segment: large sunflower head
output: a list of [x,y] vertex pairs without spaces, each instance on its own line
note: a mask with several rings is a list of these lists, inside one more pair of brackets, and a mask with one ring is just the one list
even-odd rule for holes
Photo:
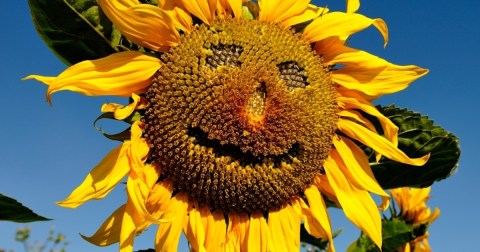
[[[154,246],[160,251],[176,251],[182,229],[195,251],[299,251],[299,229],[302,222],[310,235],[330,240],[329,250],[334,251],[330,221],[324,198],[328,198],[342,208],[347,217],[381,247],[381,220],[378,209],[387,207],[389,197],[376,181],[360,144],[371,147],[380,156],[411,165],[423,165],[429,157],[410,158],[397,148],[397,127],[371,104],[375,98],[404,89],[414,80],[426,74],[427,70],[412,65],[404,66],[395,65],[368,53],[344,45],[349,36],[372,25],[378,29],[387,43],[387,28],[382,19],[372,19],[356,13],[359,1],[347,1],[347,12],[331,12],[327,9],[312,5],[307,1],[283,0],[250,2],[238,0],[179,1],[158,1],[158,5],[143,4],[136,0],[98,0],[99,5],[107,16],[130,41],[144,48],[140,51],[119,52],[102,59],[81,62],[70,67],[57,77],[29,76],[48,85],[47,100],[54,91],[69,90],[88,95],[114,95],[131,97],[132,103],[126,106],[110,103],[103,106],[102,111],[131,124],[129,137],[94,168],[84,182],[59,204],[66,207],[76,207],[91,199],[103,199],[123,178],[127,177],[127,201],[110,216],[93,236],[84,238],[97,245],[108,245],[119,241],[121,251],[132,251],[134,237],[152,224],[159,224]],[[376,118],[383,127],[382,136],[367,118]],[[380,195],[384,201],[378,207],[369,193]]]

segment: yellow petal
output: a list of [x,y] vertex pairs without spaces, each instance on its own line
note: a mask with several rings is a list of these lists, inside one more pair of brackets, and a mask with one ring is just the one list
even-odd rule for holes
[[132,206],[139,215],[147,221],[158,224],[168,222],[172,220],[167,219],[159,220],[148,211],[147,207],[147,203],[148,197],[151,191],[151,189],[147,186],[145,182],[140,179],[135,179],[130,176],[127,182],[127,186],[128,202],[132,204]]
[[310,4],[305,11],[301,14],[287,19],[280,24],[284,27],[291,27],[297,24],[303,23],[314,19],[322,15],[327,13],[329,11],[328,8],[319,7],[314,5]]
[[119,251],[122,252],[133,252],[133,247],[136,230],[137,225],[143,224],[144,220],[135,210],[131,202],[127,202],[126,206],[125,211],[122,217],[122,225],[120,234]]
[[50,77],[35,75],[29,75],[23,79],[34,79],[48,85],[47,96],[47,100],[51,103],[50,95],[58,91],[67,90],[72,91],[91,96],[113,95],[130,97],[133,93],[142,93],[150,86],[152,77],[161,65],[159,59],[145,55],[139,52],[123,52],[116,53],[101,59],[84,61],[76,64],[68,68],[57,77]]
[[365,153],[352,141],[344,137],[339,136],[333,139],[333,143],[345,165],[349,169],[342,170],[346,178],[359,189],[366,190],[381,196],[383,201],[381,207],[384,211],[388,206],[390,197],[380,186],[374,176]]
[[[332,234],[331,227],[331,222],[327,210],[326,205],[317,187],[311,185],[305,189],[304,193],[308,201],[311,216],[310,221],[308,221],[309,217],[305,222],[305,226],[307,229],[307,225],[312,232],[313,229],[317,229],[321,235],[321,238],[325,238],[329,240],[329,247],[328,251],[335,251]],[[315,236],[313,233],[309,233],[311,234]]]
[[120,120],[122,120],[126,118],[132,114],[135,110],[140,99],[140,98],[141,97],[136,94],[132,94],[132,96],[133,102],[126,106],[118,105],[120,104],[109,103],[102,105],[101,111],[105,113],[106,112],[113,112],[114,114],[115,119]]
[[303,33],[303,39],[312,43],[331,37],[340,37],[349,36],[370,26],[373,25],[380,31],[384,39],[384,45],[388,44],[388,30],[385,22],[381,19],[371,19],[362,15],[354,13],[330,12],[316,19],[306,27]]
[[343,67],[332,72],[332,80],[349,89],[358,91],[368,95],[370,100],[378,97],[382,95],[397,92],[406,88],[413,81],[427,74],[428,70],[411,65],[403,66],[393,64],[379,57],[366,52],[345,46],[341,40],[336,37],[330,37],[330,38],[317,42],[315,48],[318,54],[322,56],[327,65],[343,65]]
[[157,51],[167,51],[169,47],[177,45],[180,39],[180,36],[174,25],[174,21],[168,11],[165,11],[158,7],[148,4],[141,4],[136,0],[120,0],[116,1],[106,0],[98,0],[98,3],[107,16],[115,25],[128,39],[137,44],[151,49]]
[[269,251],[269,244],[272,244],[269,236],[270,232],[269,228],[265,219],[261,213],[252,213],[250,217],[249,224],[248,234],[247,235],[248,251],[252,251],[267,252]]
[[184,233],[192,247],[193,251],[198,252],[205,252],[207,251],[204,246],[206,234],[205,236],[205,227],[204,227],[200,210],[197,203],[193,206],[195,207],[191,207],[188,212],[188,219],[184,228]]
[[377,206],[370,195],[367,191],[358,189],[350,183],[348,179],[345,176],[343,171],[347,170],[337,151],[333,149],[329,158],[326,159],[324,165],[325,171],[329,182],[332,187],[347,218],[369,236],[376,245],[381,248],[382,242],[381,219]]
[[339,84],[351,90],[357,90],[370,96],[370,100],[378,97],[382,95],[397,92],[406,88],[413,81],[427,74],[428,70],[411,65],[403,66],[396,65],[389,62],[376,56],[363,51],[347,47],[341,44],[340,40],[332,38],[317,43],[315,48],[318,54],[322,55],[327,65],[334,65],[339,64],[345,66],[332,72],[332,79]]
[[358,0],[346,0],[347,8],[347,13],[353,13],[357,12],[360,7],[360,1]]
[[93,168],[82,183],[64,200],[57,202],[58,205],[70,208],[75,208],[87,201],[93,199],[99,199],[103,198],[120,182],[122,178],[126,176],[129,170],[128,159],[126,153],[130,147],[130,143],[125,143],[110,152],[97,166]]
[[177,7],[173,9],[172,14],[174,21],[175,27],[187,33],[193,30],[193,21],[191,15],[181,8]]
[[359,91],[369,96],[369,99],[375,99],[386,94],[390,94],[398,92],[408,87],[411,82],[427,74],[428,70],[413,65],[401,66],[393,64],[389,64],[379,67],[347,66],[332,72],[331,77],[333,81],[346,88]]
[[206,220],[205,231],[206,235],[205,240],[205,249],[210,252],[220,252],[225,251],[226,239],[227,225],[223,213],[219,211],[210,212],[209,208],[205,208],[201,213]]
[[292,251],[300,251],[300,218],[291,205],[287,204],[287,205],[279,210],[273,211],[268,212],[268,224],[272,239],[271,247],[271,251],[285,252]]
[[148,197],[147,201],[146,206],[148,210],[153,216],[158,217],[162,215],[166,211],[167,207],[172,195],[173,189],[173,184],[169,181],[163,181],[154,185]]
[[375,133],[377,133],[375,126],[358,111],[352,110],[341,110],[336,114],[339,115],[342,119],[346,119],[347,118],[361,124],[370,130]]
[[337,103],[344,109],[351,109],[360,110],[377,118],[382,126],[385,136],[394,146],[398,146],[398,127],[388,118],[378,111],[378,109],[374,106],[362,96],[358,94],[352,90],[344,89],[344,91],[338,92],[341,94],[337,98]]
[[258,0],[259,12],[259,21],[266,21],[272,23],[280,23],[289,19],[296,16],[303,14],[309,5],[310,0]]
[[162,218],[171,220],[171,222],[165,223],[160,224],[156,234],[155,247],[155,251],[160,252],[174,252],[178,251],[178,245],[181,233],[184,226],[187,220],[188,198],[185,193],[181,193],[176,195],[171,199],[165,212]]
[[224,19],[232,17],[240,18],[242,14],[242,0],[218,0],[216,12],[218,17],[222,19]]
[[115,243],[119,242],[120,233],[122,224],[122,219],[125,209],[125,204],[116,210],[109,216],[95,233],[95,234],[90,237],[88,237],[81,235],[83,239],[87,240],[89,242],[98,246],[106,246]]
[[314,184],[318,189],[322,195],[322,196],[326,197],[331,201],[335,203],[339,208],[340,206],[338,200],[335,194],[335,192],[329,183],[327,177],[323,174],[319,174],[314,178],[313,182]]
[[181,4],[181,5],[185,7],[186,10],[194,15],[204,22],[204,23],[209,24],[214,20],[216,7],[217,3],[218,0],[208,0],[200,1],[182,0],[178,0]]
[[340,118],[337,124],[340,131],[347,135],[347,136],[351,138],[359,141],[365,145],[370,147],[377,152],[390,159],[403,163],[418,166],[422,166],[429,160],[430,154],[424,156],[419,158],[410,158],[402,151],[395,146],[385,138],[375,133],[356,123],[349,120]]
[[[127,153],[131,170],[130,177],[134,178],[139,177],[145,182],[148,183],[151,189],[158,178],[159,173],[154,176],[149,176],[145,171],[145,165],[144,163],[147,158],[150,149],[149,145],[143,137],[142,139],[142,130],[140,125],[143,124],[139,121],[137,121],[132,124],[130,131],[131,131],[131,145],[129,150]],[[149,173],[152,175],[156,173],[154,168],[153,171],[149,170]]]
[[242,17],[242,0],[227,0],[229,6],[233,13],[236,18],[238,18]]
[[249,218],[247,214],[241,214],[231,213],[227,216],[229,216],[229,221],[227,229],[227,236],[226,251],[247,251],[248,245],[247,237],[249,226]]

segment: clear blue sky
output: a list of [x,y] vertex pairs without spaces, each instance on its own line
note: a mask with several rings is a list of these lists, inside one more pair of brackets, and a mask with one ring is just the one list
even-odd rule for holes
[[[119,187],[104,200],[91,202],[75,210],[60,208],[53,203],[67,196],[97,162],[119,143],[104,139],[92,125],[93,121],[100,113],[99,108],[105,102],[119,100],[112,97],[89,97],[67,92],[56,93],[53,97],[53,108],[45,100],[45,85],[32,81],[19,81],[23,77],[32,73],[47,75],[58,75],[65,67],[42,42],[34,30],[26,0],[2,1],[0,12],[0,23],[2,30],[0,37],[0,69],[1,101],[0,192],[15,198],[39,213],[55,220],[28,224],[32,229],[33,239],[43,239],[52,225],[70,239],[69,251],[117,251],[117,246],[97,248],[82,240],[78,234],[91,235],[107,216],[125,200],[124,188]],[[351,45],[374,53],[392,62],[400,64],[415,64],[430,69],[430,74],[416,82],[404,92],[383,98],[378,102],[382,104],[394,103],[428,115],[438,124],[457,135],[461,139],[462,155],[458,172],[447,180],[434,184],[429,206],[441,208],[441,216],[430,228],[430,243],[434,251],[472,251],[477,248],[480,223],[477,211],[480,207],[479,197],[476,193],[480,176],[477,158],[480,153],[477,146],[480,117],[477,110],[480,90],[480,50],[478,45],[480,41],[480,2],[473,0],[455,2],[443,0],[431,1],[363,1],[360,12],[370,17],[381,17],[388,23],[390,34],[390,44],[384,50],[379,33],[372,29],[353,37]],[[335,240],[338,251],[343,251],[358,233],[337,210],[333,215],[334,228],[344,228],[345,232]],[[14,242],[14,231],[23,224],[0,222],[0,248],[24,251],[20,244]],[[136,239],[136,250],[153,247],[154,229]],[[315,3],[343,10],[344,1],[330,0]],[[183,241],[181,252],[187,247]]]

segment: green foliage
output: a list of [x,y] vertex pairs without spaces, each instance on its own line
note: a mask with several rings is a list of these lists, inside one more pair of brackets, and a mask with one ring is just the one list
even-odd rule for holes
[[101,11],[95,0],[28,0],[35,27],[40,36],[50,49],[65,63],[70,65],[88,59],[95,59],[107,56],[119,50],[116,46],[120,43],[121,35],[119,31],[114,28],[112,24]]
[[[47,237],[43,243],[36,241],[32,243],[30,240],[31,236],[31,232],[30,227],[26,226],[28,227],[18,229],[15,234],[15,240],[20,243],[22,243],[25,249],[25,252],[43,252],[49,246],[51,247],[46,251],[53,252],[66,252],[66,247],[69,243],[64,235],[60,233],[56,233],[54,229],[51,229]],[[62,248],[56,249],[59,245]]]
[[391,218],[382,220],[382,236],[383,242],[381,251],[366,234],[362,233],[359,238],[348,247],[347,252],[391,252],[396,251],[400,248],[407,243],[412,241],[416,238],[422,236],[426,233],[427,227],[425,224],[421,225],[415,227],[398,218]]
[[7,221],[18,222],[25,223],[23,222],[45,221],[50,220],[35,213],[30,209],[22,205],[21,203],[14,199],[6,196],[0,193],[0,221]]
[[[439,126],[435,125],[428,117],[415,112],[390,105],[386,107],[379,107],[380,111],[399,127],[399,142],[398,147],[410,157],[420,157],[430,153],[431,155],[429,160],[425,165],[420,167],[403,164],[388,159],[384,157],[376,164],[374,154],[369,148],[364,147],[365,152],[370,156],[371,166],[375,176],[382,188],[387,189],[401,187],[414,187],[421,188],[429,186],[435,182],[446,178],[452,174],[457,167],[460,153],[459,141],[457,137]],[[379,122],[372,118],[371,120],[375,125],[378,132],[383,132]]]
[[[96,125],[98,121],[102,120],[103,119],[108,119],[118,121],[115,117],[113,112],[107,112],[102,114],[98,117],[96,119],[94,122],[94,127],[99,131],[107,138],[111,140],[122,141],[129,140],[131,137],[130,127],[127,128],[121,132],[114,134],[109,134],[105,132],[102,128]],[[139,112],[135,111],[134,113],[123,120],[122,121],[126,123],[131,125],[132,124],[136,121],[140,120],[141,116]]]

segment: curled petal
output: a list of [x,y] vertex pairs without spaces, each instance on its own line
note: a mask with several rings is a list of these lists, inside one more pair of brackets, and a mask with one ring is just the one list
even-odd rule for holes
[[130,143],[127,142],[111,151],[96,167],[92,169],[83,182],[64,200],[57,202],[57,204],[64,207],[75,208],[89,200],[94,199],[100,199],[105,197],[121,180],[124,177],[128,174],[130,168],[128,159],[126,153],[129,149]]
[[178,41],[180,40],[180,36],[174,24],[174,20],[167,10],[165,11],[158,7],[148,4],[141,4],[136,0],[121,0],[117,1],[105,0],[98,0],[98,3],[107,16],[129,40],[137,44],[151,49],[157,51],[166,51],[169,47],[177,45]]
[[107,246],[119,242],[119,240],[122,224],[122,218],[125,211],[126,205],[122,205],[110,215],[96,232],[95,234],[90,237],[88,237],[81,235],[83,239],[89,242],[98,246]]
[[140,96],[137,96],[139,95],[132,93],[132,98],[133,102],[129,105],[125,106],[118,104],[113,103],[109,103],[102,105],[101,111],[105,113],[106,112],[113,112],[114,114],[115,119],[119,120],[123,120],[129,116],[134,112],[137,107],[137,105],[140,100]]
[[35,75],[29,75],[23,79],[35,79],[48,85],[47,95],[47,99],[51,104],[51,94],[59,91],[66,90],[77,92],[85,95],[94,96],[112,95],[129,97],[134,93],[141,93],[145,91],[151,83],[152,76],[160,68],[160,60],[156,58],[145,55],[139,52],[128,52],[116,53],[100,59],[83,61],[68,68],[56,77],[51,77]]
[[[352,90],[345,89],[341,92],[342,89],[337,88],[338,93],[342,95],[337,97],[337,101],[343,109],[350,109],[361,110],[364,112],[376,117],[379,121],[382,126],[385,136],[393,145],[397,146],[398,142],[398,127],[388,118],[378,111],[378,109],[374,106],[361,95]],[[345,95],[347,93],[350,95]]]
[[346,66],[338,70],[332,71],[332,80],[344,87],[350,89],[365,93],[372,100],[384,95],[398,92],[406,88],[413,81],[427,74],[428,70],[413,65],[401,66],[393,64],[387,64],[383,66],[370,68],[355,66]]
[[322,56],[326,64],[331,66],[336,65],[344,65],[339,69],[332,71],[332,79],[343,87],[366,94],[369,100],[377,98],[382,95],[397,92],[406,88],[413,81],[427,74],[428,70],[412,65],[401,66],[393,64],[379,57],[366,52],[345,46],[341,40],[337,37],[330,37],[330,38],[317,42],[315,48],[318,54]]
[[424,156],[419,158],[410,158],[402,151],[395,146],[385,138],[375,133],[356,123],[346,119],[340,118],[338,122],[338,129],[351,138],[357,140],[373,149],[377,152],[390,159],[403,163],[418,166],[422,166],[429,160],[430,154]]
[[303,38],[307,41],[312,43],[331,37],[344,37],[349,36],[370,26],[373,25],[380,31],[384,39],[384,45],[388,44],[388,30],[385,22],[381,19],[371,19],[360,14],[352,13],[333,12],[323,15],[316,19],[306,27],[303,33]]

